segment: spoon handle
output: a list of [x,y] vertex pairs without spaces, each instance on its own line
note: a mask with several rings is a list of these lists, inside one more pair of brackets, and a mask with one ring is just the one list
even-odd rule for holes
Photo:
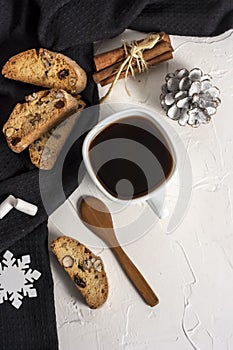
[[116,246],[118,247],[113,247],[111,248],[121,265],[125,272],[128,276],[133,284],[147,304],[151,306],[154,306],[159,303],[159,301],[157,297],[147,282],[137,268],[130,259],[124,251],[120,246]]

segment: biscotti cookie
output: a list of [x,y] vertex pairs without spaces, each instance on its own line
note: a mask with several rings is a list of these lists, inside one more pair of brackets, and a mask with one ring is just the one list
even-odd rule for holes
[[44,90],[25,97],[26,102],[22,104],[18,103],[15,107],[8,120],[3,127],[3,132],[5,135],[8,145],[14,152],[19,153],[29,146],[33,142],[57,125],[63,120],[76,111],[78,104],[78,100],[64,90],[53,89],[49,90]]
[[63,89],[73,94],[77,94],[84,90],[86,86],[87,79],[85,71],[74,61],[68,57],[62,54],[50,51],[41,47],[38,51],[33,49],[22,52],[12,57],[7,61],[2,70],[2,73],[6,78],[20,81],[36,85],[47,88],[52,88]]
[[95,255],[85,246],[74,239],[66,236],[61,236],[53,241],[51,244],[51,248],[60,263],[71,278],[85,299],[89,307],[93,309],[100,307],[106,301],[108,294],[108,283],[105,270],[101,258]]
[[78,101],[77,112],[72,116],[68,118],[56,127],[52,129],[33,142],[29,147],[29,151],[31,162],[37,167],[44,170],[48,170],[53,167],[62,148],[65,142],[77,120],[78,116],[85,107],[85,103],[80,99]]

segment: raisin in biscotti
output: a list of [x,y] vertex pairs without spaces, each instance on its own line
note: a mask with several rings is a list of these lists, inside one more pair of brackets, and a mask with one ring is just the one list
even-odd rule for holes
[[7,61],[2,70],[2,73],[6,78],[20,81],[36,85],[47,88],[54,88],[63,89],[73,94],[77,94],[84,90],[86,86],[87,79],[85,71],[74,61],[68,57],[62,54],[50,51],[41,47],[38,51],[33,49],[22,52],[12,57]]
[[85,246],[74,239],[66,236],[61,236],[53,241],[51,244],[51,248],[60,263],[71,278],[85,299],[89,307],[94,309],[100,307],[106,301],[108,294],[108,283],[105,270],[101,258],[95,255]]
[[73,115],[61,123],[56,127],[52,129],[33,142],[29,147],[29,151],[31,162],[37,167],[44,170],[48,170],[53,167],[64,144],[72,129],[76,122],[79,115],[84,108],[85,104],[80,98],[78,101],[77,112]]
[[63,120],[76,111],[78,104],[78,100],[64,90],[53,89],[49,90],[44,90],[25,97],[26,102],[22,104],[18,103],[15,107],[8,120],[3,127],[3,132],[5,135],[8,145],[14,152],[19,153],[29,146],[33,142],[39,138],[45,133],[57,125]]

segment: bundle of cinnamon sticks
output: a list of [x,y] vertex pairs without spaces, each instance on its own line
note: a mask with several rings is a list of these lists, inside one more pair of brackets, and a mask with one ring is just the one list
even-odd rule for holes
[[[113,83],[115,79],[120,67],[122,63],[126,57],[126,53],[123,46],[113,50],[103,53],[94,56],[94,60],[96,71],[93,75],[93,80],[103,86]],[[172,48],[169,35],[164,33],[160,33],[161,39],[153,48],[149,49],[143,51],[143,57],[147,64],[148,68],[157,64],[168,60],[173,57],[173,48]],[[132,65],[134,73],[140,72],[136,62],[133,61]],[[126,68],[124,68],[118,79],[125,78],[126,72]],[[131,70],[128,70],[127,75],[132,75]],[[143,40],[140,40],[135,43],[139,43]]]

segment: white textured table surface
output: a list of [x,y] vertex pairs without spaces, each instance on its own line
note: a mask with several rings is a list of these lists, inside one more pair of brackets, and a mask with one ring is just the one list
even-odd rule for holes
[[[209,125],[193,129],[189,127],[182,128],[175,122],[166,119],[179,135],[187,148],[192,167],[192,195],[184,220],[172,234],[166,234],[166,222],[155,221],[154,214],[145,204],[138,204],[116,212],[114,219],[116,226],[125,234],[124,226],[129,222],[127,229],[131,238],[134,218],[141,218],[138,230],[142,230],[145,223],[152,222],[146,233],[134,241],[130,238],[124,248],[159,296],[160,303],[152,309],[143,302],[122,271],[112,253],[101,244],[83,225],[69,202],[60,207],[49,219],[50,239],[62,234],[70,235],[86,244],[103,258],[107,272],[110,286],[108,302],[99,310],[91,310],[83,303],[71,281],[51,255],[51,262],[55,288],[55,301],[60,350],[107,350],[111,349],[150,350],[187,350],[191,349],[210,350],[233,350],[233,147],[233,32],[229,31],[214,38],[205,38],[171,37],[174,50],[174,59],[151,69],[150,73],[141,75],[137,80],[128,79],[128,85],[131,92],[131,98],[125,93],[123,81],[120,81],[107,102],[123,102],[143,105],[152,109],[164,119],[164,113],[159,105],[160,88],[163,83],[166,73],[185,67],[189,69],[197,67],[212,75],[214,83],[220,88],[222,103]],[[89,179],[85,178],[80,188],[70,197],[74,206],[80,194],[94,192]],[[120,45],[120,37],[97,45],[98,51],[112,48]],[[121,36],[127,39],[139,38],[139,34],[128,31]],[[174,202],[176,198],[173,193],[168,194],[168,202]],[[107,89],[101,89],[101,95]]]

